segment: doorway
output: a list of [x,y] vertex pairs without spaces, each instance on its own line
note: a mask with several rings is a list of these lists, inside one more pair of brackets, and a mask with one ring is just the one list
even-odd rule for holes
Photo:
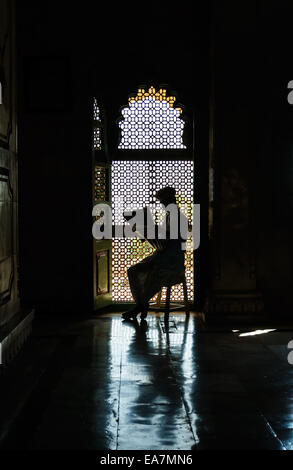
[[[116,150],[102,158],[103,146],[108,147],[102,138],[109,138],[109,134],[103,132],[103,118],[96,99],[94,103],[94,115],[93,144],[95,157],[93,171],[94,203],[101,202],[109,204],[112,209],[112,225],[124,225],[123,211],[139,209],[149,205],[157,224],[160,216],[159,205],[154,202],[154,193],[164,186],[173,186],[176,190],[177,203],[192,225],[194,184],[193,138],[189,143],[187,136],[185,119],[183,115],[182,107],[175,107],[176,97],[167,93],[166,89],[151,86],[147,91],[140,87],[136,95],[130,95],[127,106],[121,108],[121,118],[118,123],[120,130],[119,140]],[[128,282],[127,271],[129,267],[151,254],[154,250],[152,246],[137,239],[116,238],[114,234],[112,240],[94,240],[94,300],[96,309],[110,304],[119,306],[123,304],[133,302]],[[194,302],[194,255],[192,240],[188,240],[185,261],[189,302]],[[183,301],[183,294],[180,286],[173,286],[170,298],[174,301]]]

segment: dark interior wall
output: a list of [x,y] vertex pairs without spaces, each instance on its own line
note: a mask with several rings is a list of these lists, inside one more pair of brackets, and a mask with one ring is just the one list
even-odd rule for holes
[[58,8],[54,2],[30,5],[18,1],[17,10],[17,26],[19,77],[19,140],[20,164],[20,192],[23,196],[20,208],[20,291],[23,305],[34,305],[41,311],[61,312],[65,311],[82,312],[90,310],[92,297],[91,284],[91,139],[90,102],[88,73],[89,61],[84,52],[87,42],[85,36],[80,33],[83,23],[82,14],[73,9]]
[[255,206],[258,214],[257,223],[258,230],[257,253],[258,283],[265,295],[268,307],[274,315],[278,306],[281,314],[292,315],[293,301],[292,295],[293,279],[293,251],[292,246],[293,224],[293,106],[289,104],[287,99],[288,93],[287,86],[289,81],[293,79],[292,42],[292,27],[291,23],[293,12],[292,2],[286,0],[279,2],[260,2],[259,16],[260,20],[259,38],[260,44],[259,67],[261,71],[261,82],[259,86],[258,99],[260,111],[259,140],[259,152],[257,160],[257,181],[255,195]]
[[96,95],[106,109],[109,128],[109,146],[114,149],[115,128],[120,106],[125,105],[129,93],[134,92],[139,84],[166,84],[177,91],[181,102],[187,106],[190,116],[196,112],[196,131],[199,165],[207,166],[208,113],[207,106],[208,86],[208,45],[209,35],[207,2],[200,2],[174,10],[159,4],[154,7],[123,5],[94,5],[90,2],[66,5],[60,2],[32,4],[17,1],[17,34],[19,75],[19,122],[20,192],[23,196],[20,211],[20,279],[21,297],[23,304],[36,305],[40,311],[61,312],[89,312],[92,307],[92,297],[91,172],[92,168],[91,141],[91,124],[92,96]]
[[257,95],[259,77],[258,56],[257,6],[255,2],[233,1],[227,0],[222,2],[214,2],[213,28],[214,32],[214,61],[215,87],[215,140],[216,193],[215,198],[215,236],[217,247],[215,254],[215,288],[226,292],[254,290],[256,286],[253,266],[255,262],[255,221],[253,215],[252,193],[255,186],[255,164],[257,156],[259,139],[257,129],[258,116]]
[[216,173],[215,241],[214,272],[214,288],[224,292],[262,292],[266,311],[276,311],[276,307],[285,306],[284,312],[280,309],[280,314],[290,313],[293,304],[291,295],[293,279],[292,234],[292,194],[293,189],[292,166],[292,143],[293,107],[287,103],[287,85],[293,76],[292,63],[290,59],[291,43],[291,32],[290,21],[293,11],[292,1],[269,1],[247,2],[227,0],[214,4],[213,19],[215,56],[214,61],[216,125],[215,165]]

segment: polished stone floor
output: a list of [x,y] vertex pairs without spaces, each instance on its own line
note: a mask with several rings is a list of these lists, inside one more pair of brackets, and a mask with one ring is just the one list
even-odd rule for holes
[[[293,450],[293,366],[288,363],[288,342],[293,339],[293,330],[266,327],[274,331],[244,327],[234,331],[229,327],[207,327],[194,313],[187,317],[182,312],[171,315],[168,333],[159,313],[153,313],[141,324],[121,321],[120,314],[107,314],[83,322],[77,321],[72,324],[49,320],[36,322],[32,339],[6,378],[6,385],[16,372],[21,367],[26,384],[31,383],[23,409],[4,442],[4,449],[112,449],[123,450],[256,449]],[[15,401],[20,387],[16,384],[13,390],[6,390],[6,400]]]

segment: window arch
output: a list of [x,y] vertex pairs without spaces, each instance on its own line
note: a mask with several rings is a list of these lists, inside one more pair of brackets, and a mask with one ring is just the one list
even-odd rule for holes
[[161,87],[158,91],[152,86],[146,91],[142,88],[138,89],[137,95],[129,98],[129,104],[120,111],[123,117],[119,122],[119,127],[121,131],[121,139],[117,149],[185,149],[186,147],[183,142],[184,121],[181,116],[182,112],[182,108],[173,106],[176,100],[175,96],[167,96],[167,91]]

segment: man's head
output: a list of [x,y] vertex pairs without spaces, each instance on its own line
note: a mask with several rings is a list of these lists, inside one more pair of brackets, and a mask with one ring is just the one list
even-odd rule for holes
[[166,186],[168,187],[165,187],[156,192],[155,196],[160,202],[162,204],[166,206],[173,203],[174,204],[176,204],[176,190],[172,187]]

